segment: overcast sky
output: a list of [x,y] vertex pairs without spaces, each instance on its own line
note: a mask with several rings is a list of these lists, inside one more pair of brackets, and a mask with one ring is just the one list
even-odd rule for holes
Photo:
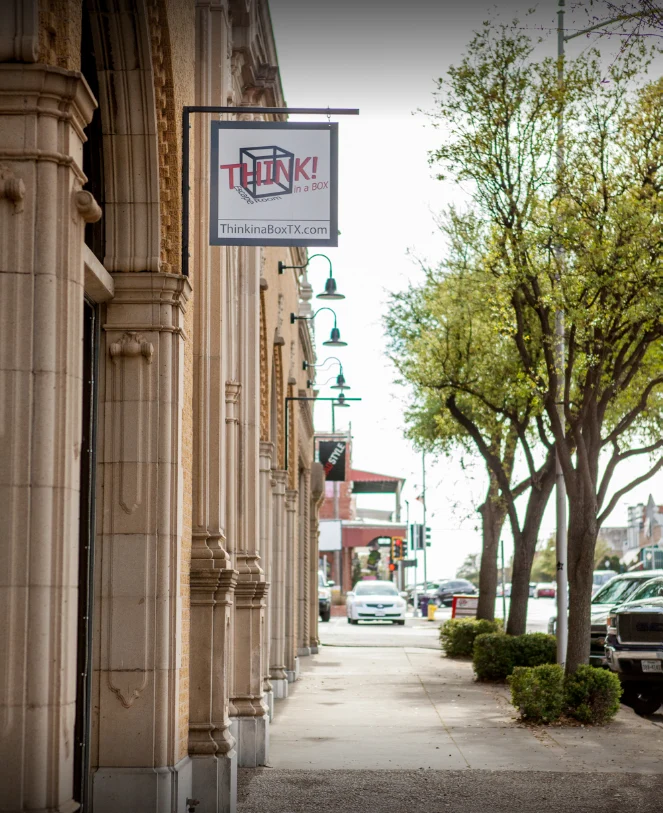
[[[436,263],[445,248],[434,227],[434,215],[451,202],[465,199],[464,191],[435,180],[426,155],[442,137],[417,110],[432,110],[434,81],[459,60],[472,33],[488,16],[489,2],[425,0],[270,0],[284,92],[289,106],[360,108],[360,116],[339,118],[339,248],[327,250],[345,301],[334,303],[339,327],[349,347],[332,352],[318,345],[318,361],[337,354],[342,360],[351,395],[364,399],[349,409],[336,410],[337,426],[352,422],[355,467],[408,478],[403,497],[410,501],[412,521],[420,521],[421,459],[403,437],[403,408],[407,395],[392,385],[394,373],[386,357],[382,323],[388,295],[421,278],[413,255]],[[480,550],[480,527],[476,508],[483,499],[486,483],[483,464],[456,456],[428,462],[428,508],[434,543],[429,552],[429,578],[452,576],[468,553]],[[542,38],[541,55],[554,53],[557,0],[547,0],[525,24]],[[663,503],[663,474],[621,501],[608,524],[625,525],[627,505],[647,500],[650,490]],[[501,18],[509,19],[536,4],[507,0],[499,4]],[[322,289],[327,266],[324,260],[313,260],[309,278],[316,292]],[[316,405],[316,427],[321,430],[330,428],[330,405]],[[587,25],[584,9],[567,15],[567,27]],[[541,535],[555,532],[554,505],[552,499]],[[330,327],[323,312],[318,319],[317,336],[325,339]],[[615,487],[638,473],[637,464],[614,479]],[[322,396],[332,394],[324,384],[337,370],[317,376]],[[569,47],[572,54],[591,44],[583,38]],[[504,539],[509,557],[512,540],[505,525]]]

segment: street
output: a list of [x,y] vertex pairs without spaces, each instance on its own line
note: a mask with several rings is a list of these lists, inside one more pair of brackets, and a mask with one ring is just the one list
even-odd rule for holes
[[437,644],[438,624],[410,618],[403,628],[373,622],[350,627],[341,617],[319,626],[322,645],[318,656],[302,659],[303,678],[291,687],[290,699],[284,704],[278,703],[270,734],[270,768],[240,772],[240,813],[340,813],[360,809],[368,813],[403,813],[411,811],[474,813],[486,805],[491,811],[659,811],[663,782],[663,713],[644,720],[625,707],[609,727],[529,727],[516,722],[505,685],[474,683],[470,663],[443,658]]

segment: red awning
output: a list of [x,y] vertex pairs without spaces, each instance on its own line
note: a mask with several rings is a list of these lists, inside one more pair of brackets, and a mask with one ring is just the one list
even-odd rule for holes
[[357,494],[366,493],[398,493],[405,479],[372,472],[368,472],[360,470],[351,469],[347,479],[353,482],[353,493]]
[[404,482],[405,478],[400,478],[376,473],[353,469],[351,468],[348,479],[358,482]]
[[343,548],[367,547],[374,539],[381,537],[405,538],[407,534],[407,530],[405,525],[394,525],[390,527],[379,526],[379,525],[374,526],[367,524],[364,526],[342,526],[342,544]]

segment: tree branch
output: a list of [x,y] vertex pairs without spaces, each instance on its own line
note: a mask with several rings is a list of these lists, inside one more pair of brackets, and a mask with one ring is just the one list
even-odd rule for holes
[[629,484],[615,493],[608,504],[605,510],[599,516],[597,520],[599,528],[605,520],[616,506],[618,502],[624,495],[637,486],[651,478],[655,474],[663,467],[663,457],[661,457],[653,467],[647,472],[634,480]]

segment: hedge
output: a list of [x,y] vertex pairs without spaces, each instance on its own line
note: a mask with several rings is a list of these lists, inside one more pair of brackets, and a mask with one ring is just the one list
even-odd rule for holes
[[449,619],[440,626],[440,639],[442,647],[448,657],[472,657],[474,642],[477,636],[482,634],[499,632],[502,628],[502,619],[492,621],[482,619],[462,618],[464,619]]
[[536,667],[515,667],[512,674],[508,679],[511,689],[512,703],[520,712],[523,719],[532,722],[547,723],[558,719],[564,712],[584,724],[603,724],[610,721],[619,709],[622,690],[618,676],[610,671],[588,665],[582,665],[572,674],[565,677],[562,667],[555,664],[544,664]]
[[512,703],[520,712],[522,719],[533,722],[546,723],[556,720],[560,717],[564,708],[564,671],[562,667],[556,664],[545,664],[535,667],[515,667],[512,674],[508,679],[511,689]]
[[520,636],[512,636],[501,634],[479,635],[475,640],[473,651],[473,666],[479,680],[503,680],[511,674],[515,666],[537,666],[556,662],[556,640],[554,636],[541,633],[528,633]]
[[545,664],[555,664],[557,657],[557,646],[556,637],[545,633],[536,632],[534,633],[527,633],[517,637],[517,645],[516,666],[524,666],[533,667]]
[[581,665],[574,674],[567,676],[565,686],[565,699],[568,714],[583,723],[602,724],[613,718],[619,709],[622,692],[622,688],[618,675],[605,669],[598,668],[588,665]]
[[511,674],[516,664],[516,644],[517,638],[500,633],[492,633],[478,635],[474,642],[473,655],[473,668],[479,680],[503,680]]

